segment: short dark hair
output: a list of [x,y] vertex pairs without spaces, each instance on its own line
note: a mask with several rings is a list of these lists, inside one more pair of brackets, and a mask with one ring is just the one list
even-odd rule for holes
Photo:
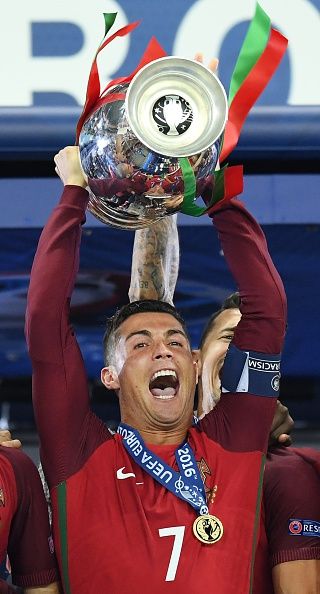
[[118,309],[112,317],[107,320],[105,333],[103,338],[103,342],[105,365],[109,365],[116,346],[116,334],[118,329],[124,321],[133,315],[141,313],[166,313],[172,315],[181,325],[188,338],[188,334],[185,321],[175,307],[165,301],[151,300],[139,300],[125,305]]
[[218,310],[212,314],[209,320],[204,328],[200,341],[199,349],[202,348],[208,335],[213,327],[216,319],[223,311],[230,309],[239,309],[241,301],[240,297],[239,292],[234,292],[225,299]]

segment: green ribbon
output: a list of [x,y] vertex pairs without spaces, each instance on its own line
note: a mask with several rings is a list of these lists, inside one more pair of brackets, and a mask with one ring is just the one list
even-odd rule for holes
[[103,40],[114,23],[116,19],[117,15],[117,13],[103,13],[105,24],[105,32],[103,38]]
[[230,105],[234,97],[247,76],[257,61],[264,50],[269,38],[271,23],[270,19],[259,4],[257,3],[254,17],[251,22],[237,60],[231,79],[228,99]]
[[210,201],[205,210],[212,208],[211,207],[215,204],[223,199],[225,194],[225,180],[224,175],[228,166],[227,164],[222,168],[214,172],[213,176],[214,180],[213,187],[212,196]]
[[196,196],[196,181],[194,173],[188,158],[182,156],[179,160],[181,170],[184,184],[184,197],[181,212],[188,215],[193,216],[201,216],[206,209],[198,206],[194,201]]
[[[255,14],[250,24],[238,57],[231,79],[229,93],[229,106],[239,90],[244,81],[262,54],[268,42],[270,34],[271,22],[269,17],[257,2],[256,7]],[[212,197],[209,204],[205,207],[201,207],[195,204],[196,192],[196,179],[190,163],[188,159],[185,157],[179,159],[184,185],[184,197],[181,212],[194,217],[200,216],[215,204],[223,199],[225,190],[224,174],[226,166],[212,174],[214,179]],[[224,134],[222,135],[219,150],[219,156],[223,145]]]
[[226,165],[221,169],[213,172],[213,188],[211,200],[205,207],[201,207],[195,204],[196,192],[196,181],[194,173],[188,158],[184,157],[179,159],[180,168],[181,168],[184,185],[184,196],[181,212],[190,216],[197,217],[202,215],[215,204],[224,198],[225,190],[225,184],[224,175],[228,165]]

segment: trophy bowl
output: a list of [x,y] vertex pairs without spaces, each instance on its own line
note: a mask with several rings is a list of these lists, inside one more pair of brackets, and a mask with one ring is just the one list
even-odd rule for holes
[[154,61],[139,70],[130,83],[115,85],[105,94],[100,105],[86,120],[80,133],[79,144],[81,165],[87,177],[90,191],[88,210],[101,221],[115,227],[134,230],[148,226],[163,217],[177,212],[181,209],[184,197],[184,182],[180,164],[180,158],[188,157],[196,182],[196,196],[200,196],[204,187],[210,180],[217,164],[222,134],[227,120],[227,99],[220,81],[209,69],[196,61],[173,57],[166,57]]

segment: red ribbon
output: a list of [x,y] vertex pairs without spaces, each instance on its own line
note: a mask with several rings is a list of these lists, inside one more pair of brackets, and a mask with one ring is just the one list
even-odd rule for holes
[[134,71],[130,75],[126,77],[120,77],[111,81],[108,84],[101,94],[102,97],[112,85],[113,86],[120,84],[124,84],[129,83],[138,71],[143,67],[149,63],[159,58],[163,57],[167,55],[165,51],[159,43],[155,37],[152,37],[138,65]]
[[216,202],[213,206],[209,207],[206,213],[210,216],[215,212],[220,209],[223,204],[230,201],[230,199],[241,194],[243,191],[243,165],[236,165],[225,168],[224,175],[224,190],[223,199]]
[[270,80],[278,66],[286,50],[288,40],[279,32],[272,28],[271,31],[269,41],[260,57],[248,75],[236,94],[231,104],[229,111],[229,116],[225,131],[223,146],[220,156],[220,162],[223,162],[237,144],[244,122],[251,108],[258,98]]
[[152,37],[136,69],[128,77],[120,77],[109,82],[104,90],[100,93],[100,81],[97,63],[97,56],[113,39],[119,36],[124,36],[128,34],[139,25],[139,20],[126,26],[117,31],[102,43],[98,49],[92,64],[87,87],[86,101],[81,115],[77,124],[76,133],[76,143],[78,143],[82,127],[89,115],[99,107],[104,104],[114,100],[124,99],[124,94],[117,94],[117,96],[107,97],[103,96],[109,88],[121,83],[129,83],[134,76],[142,67],[158,58],[163,57],[167,55],[155,37]]
[[88,115],[93,109],[100,95],[100,81],[97,63],[97,57],[102,50],[115,38],[119,36],[125,36],[139,25],[139,20],[120,29],[104,41],[99,47],[95,55],[90,72],[87,86],[86,101],[81,115],[77,124],[76,133],[76,142],[77,144],[84,121],[87,119]]

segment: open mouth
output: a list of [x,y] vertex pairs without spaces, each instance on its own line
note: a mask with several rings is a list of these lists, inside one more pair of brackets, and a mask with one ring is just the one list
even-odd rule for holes
[[168,400],[174,397],[177,392],[179,387],[179,383],[177,375],[174,370],[162,370],[154,373],[150,381],[149,385],[149,389],[152,394],[155,398],[164,400]]

